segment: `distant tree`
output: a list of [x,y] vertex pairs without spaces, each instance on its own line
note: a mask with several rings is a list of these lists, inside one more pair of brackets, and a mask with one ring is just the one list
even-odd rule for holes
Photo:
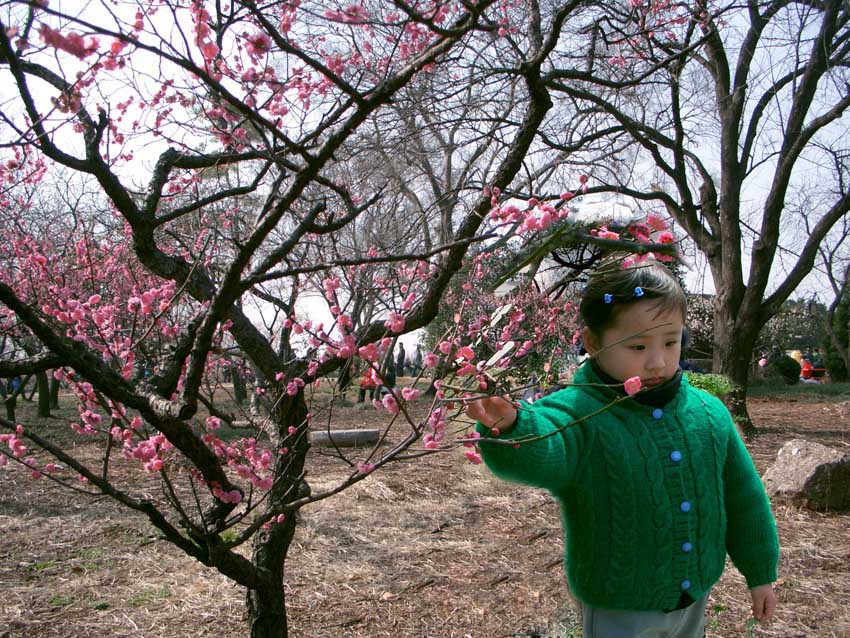
[[[558,104],[560,96],[599,120],[597,139],[608,138],[613,152],[593,166],[588,192],[615,192],[663,205],[706,257],[717,293],[714,326],[714,370],[732,377],[739,390],[729,395],[729,404],[747,434],[755,433],[744,404],[751,356],[761,330],[813,268],[820,243],[850,209],[846,164],[831,161],[835,155],[846,157],[848,139],[842,119],[850,105],[849,63],[850,5],[841,0],[814,3],[794,0],[754,1],[720,6],[699,2],[690,7],[694,21],[681,21],[682,37],[674,37],[679,26],[656,27],[647,23],[647,2],[633,2],[623,9],[635,25],[645,27],[633,35],[599,21],[587,67],[580,71],[569,65],[551,70],[545,79]],[[795,192],[818,190],[818,207],[794,207]],[[554,148],[570,148],[582,142],[567,131],[547,138]],[[636,76],[647,78],[640,86],[626,88],[623,83]],[[801,213],[809,220],[810,233],[802,232]],[[673,64],[660,64],[674,55]],[[785,274],[779,274],[780,255]]]

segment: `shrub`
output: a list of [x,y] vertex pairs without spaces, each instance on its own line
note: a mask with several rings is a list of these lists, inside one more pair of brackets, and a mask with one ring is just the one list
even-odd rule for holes
[[777,374],[784,380],[786,384],[791,385],[795,384],[799,381],[801,366],[799,362],[786,354],[773,360],[768,363],[768,375],[772,374]]
[[727,376],[720,374],[687,372],[686,374],[690,385],[708,392],[719,398],[723,398],[737,388],[737,385]]

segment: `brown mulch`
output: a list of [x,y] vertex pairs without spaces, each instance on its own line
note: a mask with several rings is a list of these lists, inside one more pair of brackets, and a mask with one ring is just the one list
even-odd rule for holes
[[[286,566],[288,616],[292,638],[400,637],[479,638],[557,638],[582,635],[568,594],[561,565],[562,539],[557,508],[545,493],[497,481],[484,468],[463,463],[458,452],[389,466],[341,494],[305,509]],[[243,590],[164,543],[143,518],[123,511],[109,499],[79,500],[11,471],[0,473],[0,638],[233,637],[247,635]],[[820,514],[781,504],[774,505],[782,542],[778,611],[773,621],[750,632],[759,637],[850,638],[850,514]],[[749,448],[762,473],[785,441],[800,436],[838,447],[850,447],[850,423],[846,404],[751,398],[750,412],[762,433]],[[749,598],[740,575],[730,566],[713,592],[708,610],[710,638],[747,637]],[[330,486],[341,470],[330,458],[313,455],[309,478],[314,491]],[[368,423],[370,412],[344,407],[345,422],[352,427]],[[91,445],[78,451],[93,455],[98,451]]]

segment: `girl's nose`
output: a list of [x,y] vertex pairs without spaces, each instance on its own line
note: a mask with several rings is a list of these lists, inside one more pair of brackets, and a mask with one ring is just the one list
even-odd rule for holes
[[647,359],[647,368],[651,370],[661,370],[665,368],[665,359],[663,353],[659,351],[652,351]]

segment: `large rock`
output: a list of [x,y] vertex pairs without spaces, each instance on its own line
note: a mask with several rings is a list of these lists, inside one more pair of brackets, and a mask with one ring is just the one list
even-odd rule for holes
[[783,446],[778,453],[776,461],[764,474],[763,479],[768,495],[774,498],[791,500],[813,510],[850,511],[850,452],[829,448],[820,444],[800,439],[794,439]]

